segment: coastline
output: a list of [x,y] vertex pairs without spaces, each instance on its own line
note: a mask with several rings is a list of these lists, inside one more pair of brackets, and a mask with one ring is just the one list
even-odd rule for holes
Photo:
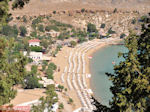
[[[64,46],[60,52],[58,53],[57,57],[52,58],[52,62],[54,62],[60,68],[60,72],[55,72],[54,77],[54,82],[55,80],[56,84],[60,84],[64,86],[64,88],[67,88],[67,91],[62,93],[59,93],[58,97],[59,97],[61,103],[62,101],[64,105],[64,109],[63,112],[72,112],[77,109],[82,107],[82,104],[76,92],[78,91],[74,90],[76,89],[70,90],[67,83],[67,74],[68,76],[69,72],[66,73],[64,77],[65,81],[63,84],[61,78],[64,71],[64,70],[66,66],[69,67],[68,59],[71,52],[75,53],[80,51],[81,52],[85,48],[78,49],[82,46],[80,46],[80,43],[77,47],[73,48],[68,47]],[[113,43],[114,44],[118,44],[122,39],[111,38],[114,39],[109,43],[110,42],[105,42],[105,39],[104,42],[99,44],[95,47],[93,48],[88,50],[85,54],[85,70],[86,72],[85,77],[86,75],[87,74],[91,74],[90,67],[90,61],[89,56],[93,56],[94,53],[100,49],[109,45]],[[90,78],[87,78],[86,76],[85,80],[87,85],[87,88],[85,89],[89,89],[93,91],[92,88],[91,84],[91,80],[92,74]],[[74,102],[74,104],[72,105],[67,104],[68,98],[72,98]],[[98,42],[101,40],[99,39],[95,39],[91,41],[88,42],[94,42],[92,43]],[[83,70],[83,66],[81,63],[80,71],[80,75],[82,74],[81,71]],[[78,62],[78,60],[76,56],[75,61],[77,64]],[[73,65],[73,56],[71,60],[71,61]],[[85,47],[89,45],[84,45],[81,47],[86,46]],[[73,80],[72,77],[71,77],[71,81]],[[77,80],[77,84],[78,86],[78,82]],[[83,62],[81,60],[79,61]],[[70,75],[72,76],[74,74]],[[93,94],[94,93],[90,94],[93,95]],[[79,58],[82,59],[81,57]],[[72,66],[72,68],[71,71],[73,68]]]
[[[92,49],[89,51],[88,52],[86,55],[88,56],[86,57],[91,56],[93,57],[94,53],[105,47],[109,46],[110,45],[120,45],[120,42],[124,40],[123,39],[119,39],[114,41],[116,43],[112,44],[107,43],[97,46],[96,48]],[[89,79],[89,88],[92,90],[93,94],[92,94],[97,100],[97,98],[94,93],[94,91],[92,85],[91,79]],[[92,78],[92,74],[90,66],[91,62],[91,60],[89,59],[86,61],[88,62],[87,67],[89,71],[89,72],[91,75]]]

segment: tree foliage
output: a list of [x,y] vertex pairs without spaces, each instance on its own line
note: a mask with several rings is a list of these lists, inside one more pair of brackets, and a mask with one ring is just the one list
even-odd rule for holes
[[41,104],[35,105],[33,105],[31,111],[32,112],[44,112],[44,110],[48,110],[46,111],[51,112],[53,107],[52,108],[53,104],[55,104],[58,100],[57,95],[55,91],[55,85],[48,85],[46,88],[46,92],[45,92],[47,96],[46,97],[42,97],[39,99],[40,103]]
[[142,26],[141,35],[137,35],[131,31],[129,37],[127,38],[125,42],[125,46],[129,49],[127,53],[121,53],[120,56],[121,56],[126,60],[119,63],[119,64],[114,67],[115,74],[113,74],[107,73],[107,74],[110,78],[112,81],[113,85],[110,89],[113,94],[113,99],[110,103],[112,111],[121,112],[129,112],[133,111],[140,112],[144,112],[148,111],[149,106],[150,94],[150,54],[150,24],[150,18],[147,18],[145,22]]
[[10,102],[10,100],[14,98],[16,93],[16,92],[12,87],[17,84],[22,83],[24,78],[26,75],[25,66],[27,62],[26,58],[24,57],[20,54],[15,55],[12,50],[14,46],[13,44],[14,42],[11,38],[10,41],[9,41],[1,37],[0,38],[0,105],[2,105],[6,103]]

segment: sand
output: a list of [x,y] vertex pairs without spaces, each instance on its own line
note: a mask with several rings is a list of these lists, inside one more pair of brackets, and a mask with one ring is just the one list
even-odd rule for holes
[[[67,91],[60,92],[56,92],[58,93],[59,103],[63,103],[64,105],[64,109],[61,111],[66,112],[72,112],[77,109],[81,107],[82,107],[81,101],[80,100],[77,94],[77,93],[76,89],[74,89],[70,90],[67,83],[67,73],[65,73],[64,77],[65,81],[63,84],[61,78],[63,71],[64,73],[64,69],[67,65],[67,72],[69,67],[68,59],[71,51],[73,54],[73,55],[71,59],[72,65],[73,63],[73,57],[75,53],[79,51],[83,52],[83,50],[79,50],[78,47],[73,48],[65,46],[62,49],[61,47],[61,51],[59,51],[56,57],[52,57],[52,62],[54,62],[60,70],[58,73],[57,69],[54,74],[54,80],[56,84],[60,84],[67,88]],[[14,105],[22,104],[23,103],[28,102],[39,99],[41,96],[45,96],[44,91],[46,90],[42,89],[35,89],[31,90],[19,90],[16,97],[10,103]],[[88,57],[90,56],[99,49],[106,46],[110,44],[111,43],[101,43],[101,44],[89,50],[85,54],[85,68],[86,74],[90,74],[90,70],[89,67],[90,63],[90,59]],[[81,64],[80,71],[79,71],[81,83],[82,83],[82,69],[83,67],[82,62],[82,58],[80,57]],[[90,78],[85,78],[87,86],[87,89],[90,89],[91,87],[90,82]],[[68,104],[69,97],[73,99],[73,104]],[[101,41],[98,39],[94,39],[96,40],[92,40],[92,42],[96,42]],[[75,61],[77,65],[78,60],[76,55],[75,57]],[[119,40],[120,42],[120,39],[116,39],[118,40],[114,40],[113,42],[118,43]],[[72,84],[72,75],[74,74],[71,74],[70,81]],[[78,82],[76,77],[75,80],[79,87]],[[76,72],[77,70],[77,66],[75,70]],[[73,65],[71,70],[72,71],[73,69]],[[82,91],[81,88],[80,90]],[[76,76],[77,77],[77,73]],[[84,46],[83,47],[84,49]]]
[[[62,85],[66,88],[67,88],[67,92],[61,93],[57,96],[61,97],[60,102],[63,102],[64,106],[64,111],[62,112],[72,112],[72,111],[81,107],[82,107],[82,105],[78,97],[75,89],[70,90],[68,87],[67,81],[66,81],[67,79],[67,75],[66,73],[64,78],[65,80],[64,84],[63,82],[62,84],[61,76],[64,71],[64,69],[66,66],[69,67],[68,60],[70,53],[71,52],[73,52],[77,50],[77,47],[73,48],[67,47],[65,45],[57,55],[57,57],[52,58],[52,62],[54,62],[59,68],[60,66],[60,72],[55,72],[54,77],[54,79],[57,84],[61,84]],[[88,57],[90,56],[99,49],[106,46],[110,44],[111,43],[103,43],[99,45],[94,48],[90,49],[85,55],[85,59],[86,65],[85,63],[86,67],[85,65],[86,74],[90,74],[90,71],[89,67],[90,63],[90,59]],[[69,106],[68,105],[67,103],[70,96],[72,98],[74,102],[73,101],[73,105]],[[91,86],[90,83],[90,78],[86,78],[87,88],[91,89],[90,88]],[[120,39],[116,39],[118,40],[114,40],[114,42],[118,43],[119,40],[120,42]],[[96,40],[91,40],[96,42],[100,40],[98,39],[94,39]],[[81,74],[82,69],[82,65],[81,63],[80,74]],[[77,64],[77,57],[75,60]],[[72,79],[73,78],[70,78],[70,82]],[[71,59],[72,63],[74,62]],[[80,76],[81,78],[82,80],[82,76]],[[63,95],[63,99],[62,101],[62,97]],[[81,56],[80,59],[81,61]],[[68,109],[69,108],[69,111]]]

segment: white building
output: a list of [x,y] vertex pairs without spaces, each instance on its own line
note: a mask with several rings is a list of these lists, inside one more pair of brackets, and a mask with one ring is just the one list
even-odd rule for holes
[[38,39],[35,39],[27,41],[29,42],[29,46],[40,46],[40,40]]
[[52,30],[50,32],[46,32],[46,34],[50,35],[52,37],[56,37],[60,35],[60,32],[59,32]]
[[42,52],[30,52],[28,56],[26,51],[25,51],[23,52],[24,56],[26,56],[34,60],[34,61],[38,61],[43,60],[43,56]]

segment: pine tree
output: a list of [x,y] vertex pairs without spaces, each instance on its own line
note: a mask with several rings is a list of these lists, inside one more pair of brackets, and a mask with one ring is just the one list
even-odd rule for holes
[[111,103],[110,101],[111,109],[112,111],[119,112],[133,112],[131,111],[140,112],[144,112],[148,110],[149,106],[148,100],[149,102],[150,100],[150,18],[148,17],[146,21],[142,26],[141,35],[136,35],[135,33],[131,32],[129,36],[126,40],[124,45],[128,48],[128,52],[126,53],[120,53],[120,57],[121,56],[126,60],[119,63],[119,64],[114,67],[115,74],[113,74],[107,73],[107,74],[110,78],[110,80],[112,80],[113,85],[110,89],[113,94],[113,97]]

